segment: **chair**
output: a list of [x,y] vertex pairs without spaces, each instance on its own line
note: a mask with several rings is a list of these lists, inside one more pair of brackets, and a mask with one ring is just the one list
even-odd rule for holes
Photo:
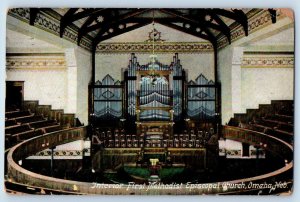
[[115,147],[120,147],[120,143],[119,140],[115,140]]
[[137,140],[133,140],[133,147],[137,148],[138,146],[138,141]]
[[121,142],[121,147],[124,148],[126,147],[126,144],[125,139],[122,139]]
[[195,145],[196,148],[199,148],[200,146],[200,141],[198,140],[196,140]]
[[183,140],[181,145],[182,145],[183,148],[187,147],[187,141],[185,140]]
[[179,140],[175,140],[174,143],[174,145],[177,149],[179,146]]
[[194,141],[193,140],[189,140],[188,143],[188,147],[190,148],[194,147]]
[[168,147],[168,143],[167,140],[163,140],[163,147],[166,147],[164,148]]
[[165,134],[165,139],[169,139],[170,137],[170,135],[169,134]]
[[112,134],[110,133],[108,133],[107,136],[108,139],[112,139]]
[[174,146],[173,141],[174,140],[168,140],[168,145],[169,147],[173,147]]
[[150,147],[150,143],[147,141],[145,145],[147,146],[145,147]]
[[111,148],[114,147],[114,141],[113,140],[109,140],[108,143],[107,147]]
[[178,134],[174,134],[173,138],[174,136],[174,139],[178,139]]

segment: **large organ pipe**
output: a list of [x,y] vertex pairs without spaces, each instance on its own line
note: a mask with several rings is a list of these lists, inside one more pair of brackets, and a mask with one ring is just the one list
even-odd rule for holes
[[[169,105],[173,105],[172,101],[173,93],[171,92],[173,87],[174,87],[174,94],[177,94],[174,97],[174,105],[178,105],[181,99],[180,94],[181,85],[181,81],[173,81],[173,76],[180,76],[180,67],[178,64],[178,60],[176,55],[175,55],[172,62],[171,66],[165,65],[160,64],[162,63],[157,63],[158,65],[156,71],[174,70],[172,71],[174,72],[170,74],[171,78],[168,78],[168,84],[163,83],[160,78],[156,81],[156,85],[146,82],[141,83],[135,82],[132,83],[131,88],[136,88],[137,91],[140,88],[139,94],[140,98],[140,103],[134,103],[138,105],[142,105],[150,107],[146,110],[144,110],[141,116],[144,119],[160,120],[163,119],[165,120],[170,118],[169,113],[164,110],[156,108],[159,107]],[[139,68],[139,71],[149,71],[149,67],[150,63],[148,65],[142,66],[137,65],[137,59],[133,54],[130,64],[133,68],[131,69]],[[167,77],[167,75],[160,75],[160,77],[164,76]],[[175,113],[178,114],[178,108]],[[142,77],[138,77],[137,80],[138,80]],[[135,102],[139,100],[137,99]]]
[[161,103],[163,103],[162,99],[163,99],[161,95],[162,95],[162,85],[163,84],[159,83],[159,91],[158,96],[160,104]]

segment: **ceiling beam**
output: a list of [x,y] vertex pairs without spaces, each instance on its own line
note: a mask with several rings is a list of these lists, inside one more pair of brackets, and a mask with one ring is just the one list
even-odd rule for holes
[[[196,13],[192,14],[181,14],[182,17],[183,15],[189,19],[191,21],[195,23],[201,23],[206,27],[211,28],[215,30],[219,31],[226,36],[230,44],[231,42],[231,33],[230,29],[223,21],[220,17],[213,12],[211,12],[211,9],[195,9]],[[205,17],[208,16],[212,19],[206,21]],[[217,24],[211,22],[213,21],[214,19]]]
[[[107,15],[106,12],[102,12],[100,16],[100,14],[95,14],[95,13],[89,17],[88,18],[79,29],[78,31],[77,44],[80,45],[80,42],[83,37],[84,36],[89,32],[86,32],[86,31],[91,24],[96,20],[97,22],[97,26],[99,23],[99,25],[103,22],[98,22],[97,19],[98,17],[103,16],[104,16],[103,19],[107,17],[108,17],[108,13]],[[108,9],[105,11],[109,11]]]
[[39,14],[39,9],[37,8],[30,8],[30,15],[29,24],[33,26],[34,26],[35,20],[37,16],[38,12]]
[[88,17],[93,15],[97,15],[101,14],[104,10],[108,10],[105,8],[100,8],[98,9],[91,9],[85,10],[81,12],[76,13],[72,15],[69,21],[72,22],[79,20],[83,18]]
[[246,14],[241,10],[237,9],[234,9],[233,11],[238,17],[237,16],[236,21],[240,23],[243,27],[245,32],[245,36],[248,36],[248,31],[249,33],[248,26],[248,18]]
[[92,23],[93,23],[94,20],[96,20],[96,17],[92,16],[90,17],[89,17],[79,29],[78,31],[77,44],[80,45],[80,42],[82,38],[85,34],[86,33],[82,30],[86,30],[88,26]]
[[[217,43],[217,37],[214,30],[223,34],[227,39],[230,45],[231,41],[231,31],[229,25],[227,25],[221,16],[234,20],[242,26],[247,37],[248,33],[248,21],[247,16],[241,9],[193,9],[192,12],[184,12],[179,9],[159,9],[155,8],[134,9],[125,9],[121,10],[116,8],[97,8],[85,9],[79,12],[79,8],[71,8],[61,17],[60,26],[60,37],[62,37],[66,28],[74,22],[83,18],[87,18],[78,30],[77,43],[79,46],[83,37],[94,31],[99,30],[93,42],[97,44],[102,41],[112,37],[116,34],[121,33],[121,34],[135,27],[144,26],[145,23],[148,24],[153,21],[153,17],[150,16],[151,11],[161,12],[166,14],[169,16],[162,16],[160,15],[154,16],[156,22],[188,34],[208,40],[215,46]],[[34,25],[35,18],[40,9],[30,9],[30,24]],[[276,10],[272,9],[268,9],[274,24],[276,21]],[[126,23],[138,23],[137,25],[126,27]],[[104,20],[103,22],[96,19],[100,16],[103,16]],[[148,16],[141,16],[141,14],[146,12],[150,13]],[[112,32],[107,32],[111,28],[115,30]],[[119,25],[123,25],[124,29],[119,28]],[[179,25],[175,23],[183,23],[183,26]],[[102,35],[107,31],[105,37]]]
[[[216,38],[203,22],[200,20],[196,21],[198,20],[191,19],[187,17],[182,15],[177,11],[170,9],[162,9],[159,11],[170,14],[179,18],[180,18],[182,23],[188,23],[195,28],[198,27],[204,32],[205,32],[209,39],[208,39],[211,43],[215,45],[217,43],[217,39]],[[197,32],[192,30],[188,32],[191,33],[197,33]],[[191,28],[183,28],[183,30],[188,30]]]
[[60,36],[62,39],[64,31],[67,26],[68,26],[68,22],[71,17],[78,9],[79,8],[70,8],[65,14],[65,15],[61,17],[60,24]]
[[[222,32],[223,31],[222,27],[219,26],[219,24],[215,24],[209,21],[205,20],[205,16],[210,14],[206,12],[206,9],[197,9],[197,11],[201,11],[200,13],[198,12],[197,15],[185,14],[179,12],[173,9],[161,9],[162,12],[167,11],[167,12],[172,12],[179,16],[181,17],[179,18],[183,18],[194,23],[203,24],[203,26],[205,26]],[[168,13],[170,14],[172,13]]]
[[210,41],[212,44],[215,43],[215,40],[213,40],[207,35],[200,33],[197,32],[190,29],[187,29],[178,25],[166,21],[161,19],[156,19],[155,22],[156,22],[163,25],[168,27],[179,31],[185,33],[189,34],[196,37],[202,38],[202,39]]
[[209,13],[212,18],[213,19],[217,22],[222,29],[221,33],[222,32],[227,38],[230,45],[231,43],[231,32],[230,28],[226,25],[220,17],[213,12],[209,12]]
[[[126,27],[122,29],[117,29],[117,25],[110,27],[102,31],[100,29],[100,31],[93,41],[93,49],[96,49],[97,46],[100,42],[111,38],[125,33],[139,28],[147,25],[151,23],[151,21],[144,21],[146,22],[136,24],[129,27]],[[114,29],[114,32],[110,33],[109,34],[109,29],[112,29],[110,28]],[[108,34],[103,36],[103,32],[104,33],[107,32]]]
[[268,9],[269,13],[270,13],[271,19],[273,24],[276,23],[277,19],[276,14],[276,10],[274,9]]
[[68,10],[64,16],[62,16],[60,23],[60,37],[62,37],[64,32],[65,28],[70,25],[74,22],[81,19],[86,17],[93,16],[101,14],[102,11],[107,9],[89,9],[76,13],[79,9],[80,8],[72,8]]
[[248,20],[247,16],[242,10],[234,9],[231,11],[230,11],[223,9],[210,9],[213,11],[210,11],[215,13],[215,14],[223,16],[231,19],[234,20],[240,24],[241,24],[244,30],[245,34],[245,36],[248,36]]
[[78,33],[78,39],[77,43],[80,44],[81,39],[87,34],[100,28],[103,29],[110,26],[111,25],[117,23],[122,23],[122,21],[125,21],[130,18],[132,19],[133,17],[141,14],[147,11],[153,10],[151,9],[134,9],[134,10],[125,14],[117,16],[108,21],[107,22],[104,18],[104,23],[98,23],[94,25],[88,26],[89,25],[88,23],[83,25],[80,29]]

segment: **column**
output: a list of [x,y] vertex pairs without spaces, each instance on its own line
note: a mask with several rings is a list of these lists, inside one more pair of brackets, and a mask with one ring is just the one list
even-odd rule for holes
[[232,90],[232,112],[235,113],[240,113],[242,109],[242,105],[241,101],[242,96],[241,87],[241,68],[243,56],[243,47],[236,47],[233,49],[232,64],[232,70],[231,72],[232,76],[231,80],[232,84],[231,86]]
[[75,51],[73,48],[70,48],[65,50],[65,56],[67,67],[67,95],[66,102],[65,113],[76,113],[77,111],[77,65]]

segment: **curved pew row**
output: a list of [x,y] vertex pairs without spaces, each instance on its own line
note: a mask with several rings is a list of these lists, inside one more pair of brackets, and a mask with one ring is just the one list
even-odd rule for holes
[[[60,131],[47,134],[27,140],[17,145],[10,150],[7,157],[8,163],[8,181],[17,183],[21,183],[30,186],[42,187],[53,190],[77,194],[105,194],[114,195],[119,194],[126,195],[130,194],[141,195],[157,194],[158,195],[182,195],[195,194],[199,195],[204,194],[230,194],[241,193],[242,190],[237,186],[235,187],[230,187],[218,186],[225,183],[234,184],[246,184],[246,186],[250,183],[265,183],[265,182],[273,184],[281,180],[289,179],[293,170],[293,149],[291,145],[275,137],[255,131],[234,127],[224,126],[223,133],[225,138],[247,143],[258,146],[267,144],[269,146],[265,149],[277,155],[286,161],[284,166],[272,172],[261,175],[248,178],[240,179],[224,182],[217,182],[210,184],[213,186],[209,189],[205,188],[199,188],[191,190],[187,189],[163,189],[155,188],[148,191],[144,189],[132,189],[129,192],[126,185],[120,185],[112,189],[91,189],[95,185],[92,183],[74,181],[55,178],[34,173],[19,166],[17,162],[41,150],[76,140],[83,139],[86,135],[86,128],[83,127]],[[257,188],[243,190],[246,192],[252,191],[254,192],[258,191]],[[110,183],[105,186],[112,186]],[[288,180],[289,185],[292,183]]]

